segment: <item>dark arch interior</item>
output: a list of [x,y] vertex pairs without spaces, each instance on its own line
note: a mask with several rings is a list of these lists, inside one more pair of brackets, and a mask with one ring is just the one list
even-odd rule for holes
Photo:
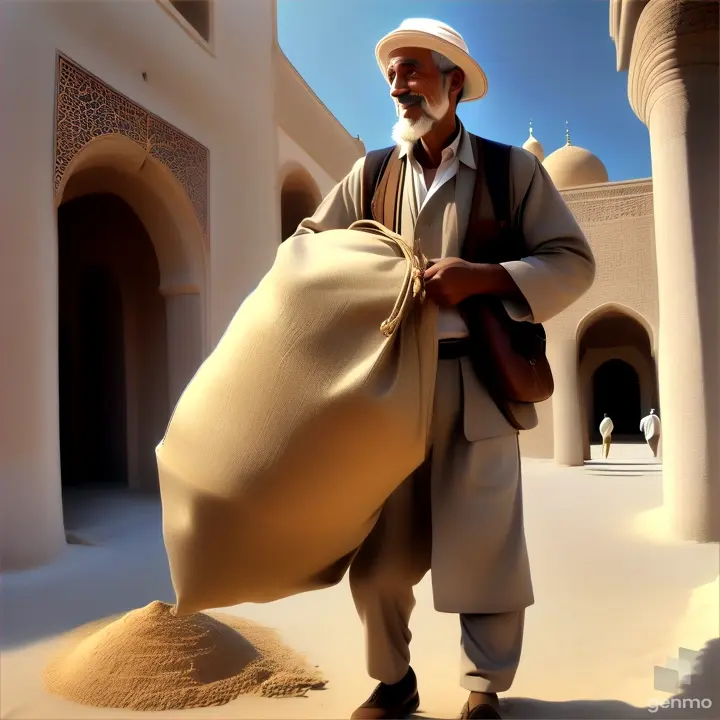
[[116,485],[151,488],[158,482],[154,449],[162,434],[168,415],[167,348],[165,302],[159,291],[160,272],[152,241],[132,209],[118,196],[103,193],[87,195],[61,205],[58,211],[59,379],[61,475],[63,486]]
[[606,412],[612,420],[614,425],[613,436],[640,437],[639,424],[642,415],[640,381],[635,369],[628,363],[618,359],[605,362],[595,371],[592,382],[593,392],[593,419],[592,423],[598,442],[600,438],[598,427]]
[[292,174],[284,181],[281,192],[281,215],[282,237],[283,241],[293,234],[301,221],[313,215],[319,204],[312,179],[299,172]]

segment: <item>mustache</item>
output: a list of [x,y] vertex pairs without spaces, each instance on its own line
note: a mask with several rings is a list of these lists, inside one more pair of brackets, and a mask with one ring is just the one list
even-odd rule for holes
[[425,99],[423,95],[412,93],[406,93],[402,95],[395,98],[397,104],[402,105],[408,105],[421,104]]

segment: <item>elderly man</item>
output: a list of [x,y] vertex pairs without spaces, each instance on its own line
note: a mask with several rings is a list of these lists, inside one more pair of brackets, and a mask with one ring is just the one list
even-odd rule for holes
[[[473,297],[497,298],[512,323],[543,323],[566,308],[590,287],[594,278],[594,257],[579,227],[536,157],[520,149],[506,147],[510,164],[503,190],[509,198],[509,215],[523,237],[523,253],[508,262],[470,262],[464,237],[472,214],[474,227],[500,226],[487,187],[499,178],[486,176],[487,165],[482,160],[495,145],[471,135],[456,117],[457,103],[483,98],[487,87],[485,75],[458,33],[440,21],[413,18],[381,40],[375,53],[399,118],[393,130],[395,173],[386,170],[384,196],[397,195],[396,228],[410,243],[418,240],[425,255],[435,261],[424,274],[427,294],[438,306],[439,358],[433,421],[427,461],[387,500],[374,529],[359,550],[349,571],[355,605],[365,627],[368,673],[380,684],[352,718],[404,718],[420,707],[416,677],[410,665],[410,616],[415,603],[413,588],[431,568],[436,610],[459,615],[461,635],[461,685],[470,693],[463,718],[500,718],[497,693],[510,688],[520,658],[525,608],[534,602],[523,525],[518,430],[533,427],[538,421],[532,404],[508,402],[503,411],[468,356],[476,339],[458,308]],[[364,171],[370,156],[358,161],[348,175],[326,197],[312,218],[302,221],[295,234],[346,228],[359,219],[367,219],[373,191]]]

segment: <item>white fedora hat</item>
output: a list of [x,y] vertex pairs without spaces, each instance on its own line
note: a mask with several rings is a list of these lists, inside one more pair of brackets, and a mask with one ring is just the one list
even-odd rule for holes
[[381,39],[376,47],[376,58],[382,74],[387,78],[387,69],[390,55],[393,51],[403,48],[422,48],[437,52],[446,57],[463,71],[465,75],[464,89],[462,101],[478,100],[486,95],[488,85],[486,75],[480,66],[470,55],[466,44],[461,35],[447,24],[435,20],[422,18],[405,19],[399,27]]

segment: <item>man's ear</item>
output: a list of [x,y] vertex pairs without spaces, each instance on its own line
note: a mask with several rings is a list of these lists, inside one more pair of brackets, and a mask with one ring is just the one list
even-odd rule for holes
[[460,94],[464,86],[465,75],[462,69],[458,68],[455,68],[450,75],[451,83],[450,91],[457,102],[457,98]]

